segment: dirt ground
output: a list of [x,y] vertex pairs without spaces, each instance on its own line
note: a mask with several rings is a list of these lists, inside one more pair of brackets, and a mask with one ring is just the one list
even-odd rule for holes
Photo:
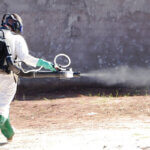
[[47,149],[56,150],[64,149],[67,150],[78,150],[121,150],[150,150],[150,96],[147,95],[143,96],[125,96],[121,97],[117,96],[115,97],[110,95],[108,96],[101,96],[97,95],[93,96],[89,94],[89,96],[81,95],[72,98],[63,96],[58,99],[49,99],[45,98],[41,100],[27,101],[20,101],[16,100],[11,104],[10,117],[11,122],[15,129],[16,133],[14,139],[12,143],[7,143],[4,137],[0,135],[1,142],[0,145],[0,150],[36,150],[49,150]]

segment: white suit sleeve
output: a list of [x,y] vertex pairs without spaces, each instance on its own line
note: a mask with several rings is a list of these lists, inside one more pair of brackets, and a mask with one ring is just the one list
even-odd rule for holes
[[36,65],[39,59],[34,57],[29,54],[29,52],[27,44],[25,40],[22,36],[18,35],[18,38],[16,39],[15,46],[16,54],[19,59],[28,65],[35,67],[36,67]]

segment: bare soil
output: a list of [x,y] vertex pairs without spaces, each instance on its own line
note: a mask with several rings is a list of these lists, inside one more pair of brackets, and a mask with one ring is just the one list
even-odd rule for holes
[[80,127],[88,127],[88,123],[93,122],[93,126],[95,127],[99,126],[103,122],[111,121],[116,120],[123,118],[138,119],[143,121],[147,118],[150,118],[150,96],[143,96],[121,97],[110,97],[88,96],[84,96],[80,95],[79,97],[69,98],[51,99],[47,99],[35,101],[15,101],[11,104],[11,108],[10,112],[11,116],[11,121],[14,126],[18,128],[28,128],[32,129],[39,128],[59,129],[70,129]]
[[45,150],[50,149],[54,150],[63,148],[67,150],[72,149],[93,150],[91,149],[98,150],[105,149],[109,150],[116,149],[116,150],[121,149],[132,150],[137,149],[146,150],[150,149],[150,96],[126,96],[122,97],[104,96],[91,96],[79,95],[73,98],[67,97],[56,99],[46,99],[30,101],[19,101],[15,100],[11,105],[10,114],[10,119],[12,124],[16,129],[16,134],[13,143],[5,145],[4,137],[0,136],[3,142],[0,145],[0,149],[8,150],[9,149],[19,150],[20,149],[24,150],[31,149],[31,150],[35,149]]

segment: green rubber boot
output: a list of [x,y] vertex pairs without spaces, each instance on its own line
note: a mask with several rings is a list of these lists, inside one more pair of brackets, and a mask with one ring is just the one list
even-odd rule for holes
[[2,128],[4,124],[7,119],[5,118],[1,115],[0,116],[0,130]]
[[0,115],[0,126],[2,134],[6,137],[8,141],[12,141],[12,139],[14,135],[14,131],[10,123],[9,118],[7,119]]

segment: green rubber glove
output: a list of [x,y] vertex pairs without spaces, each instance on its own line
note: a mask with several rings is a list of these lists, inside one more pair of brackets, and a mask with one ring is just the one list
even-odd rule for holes
[[36,65],[36,66],[41,67],[45,67],[43,68],[48,69],[52,71],[56,71],[56,69],[55,69],[53,64],[50,62],[46,61],[42,59],[39,59]]

